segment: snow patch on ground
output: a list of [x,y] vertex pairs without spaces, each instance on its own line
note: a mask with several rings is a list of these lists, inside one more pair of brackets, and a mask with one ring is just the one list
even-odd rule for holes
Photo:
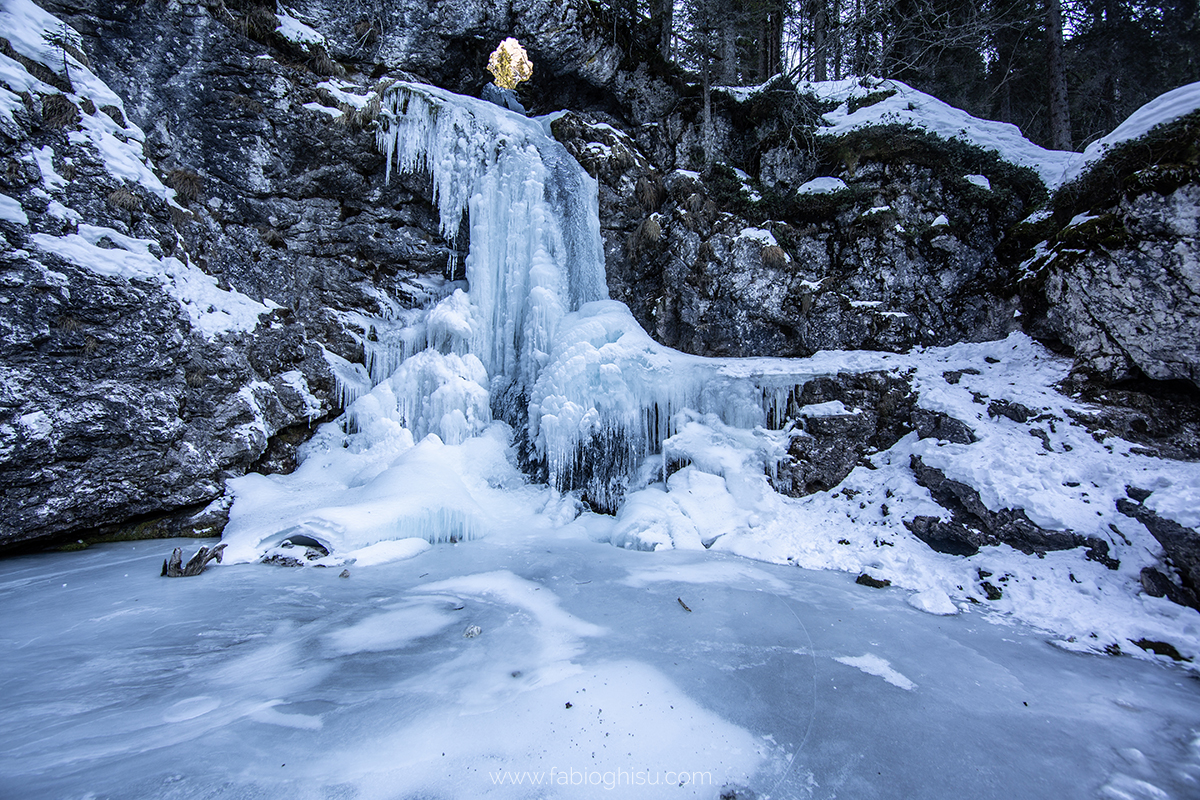
[[858,669],[867,674],[879,677],[892,685],[910,692],[916,688],[916,684],[892,668],[887,660],[871,653],[856,657],[845,656],[834,658],[836,662]]
[[989,180],[985,175],[972,174],[964,176],[965,180],[974,185],[989,191],[991,190],[991,185]]
[[15,224],[24,226],[28,225],[28,217],[24,211],[22,204],[18,201],[4,194],[0,194],[0,219]]
[[847,184],[842,179],[834,177],[819,177],[808,181],[802,185],[796,190],[798,194],[826,194],[838,192],[847,188]]
[[276,32],[285,39],[295,43],[307,46],[323,46],[326,40],[324,36],[306,23],[300,21],[287,9],[281,6],[282,10],[276,13],[277,24]]

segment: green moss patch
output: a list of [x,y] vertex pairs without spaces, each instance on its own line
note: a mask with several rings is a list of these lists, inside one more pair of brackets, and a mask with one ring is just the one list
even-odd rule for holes
[[886,89],[858,97],[851,97],[848,102],[848,110],[851,115],[862,108],[869,107],[885,100],[893,96],[897,93],[895,89]]

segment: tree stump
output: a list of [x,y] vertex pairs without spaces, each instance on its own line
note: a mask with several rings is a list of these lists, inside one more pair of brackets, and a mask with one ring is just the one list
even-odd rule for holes
[[203,571],[209,561],[214,560],[221,564],[222,558],[222,552],[227,545],[223,543],[210,549],[206,546],[202,546],[192,558],[184,565],[182,559],[183,552],[181,548],[175,548],[168,560],[164,560],[161,575],[167,577],[188,577],[198,575]]

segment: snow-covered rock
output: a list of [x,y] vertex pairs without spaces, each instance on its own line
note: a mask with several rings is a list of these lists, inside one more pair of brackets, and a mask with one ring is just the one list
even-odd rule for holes
[[1024,265],[1024,294],[1033,314],[1027,323],[1037,335],[1060,341],[1074,351],[1078,373],[1109,383],[1144,377],[1160,381],[1184,380],[1200,387],[1200,347],[1195,334],[1200,324],[1200,170],[1193,147],[1200,129],[1200,83],[1166,93],[1131,116],[1129,120],[1086,152],[1084,167],[1053,197],[1053,216],[1028,225],[1043,238]]

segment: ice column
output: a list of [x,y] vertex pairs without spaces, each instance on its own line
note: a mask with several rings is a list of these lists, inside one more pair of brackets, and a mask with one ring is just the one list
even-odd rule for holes
[[449,240],[457,236],[465,212],[470,222],[466,266],[471,302],[478,320],[471,348],[493,379],[530,388],[548,357],[556,329],[564,315],[584,303],[606,297],[596,185],[537,121],[529,120],[485,102],[456,95],[431,87],[398,82],[384,93],[377,143],[388,158],[388,169],[429,174],[443,234]]

